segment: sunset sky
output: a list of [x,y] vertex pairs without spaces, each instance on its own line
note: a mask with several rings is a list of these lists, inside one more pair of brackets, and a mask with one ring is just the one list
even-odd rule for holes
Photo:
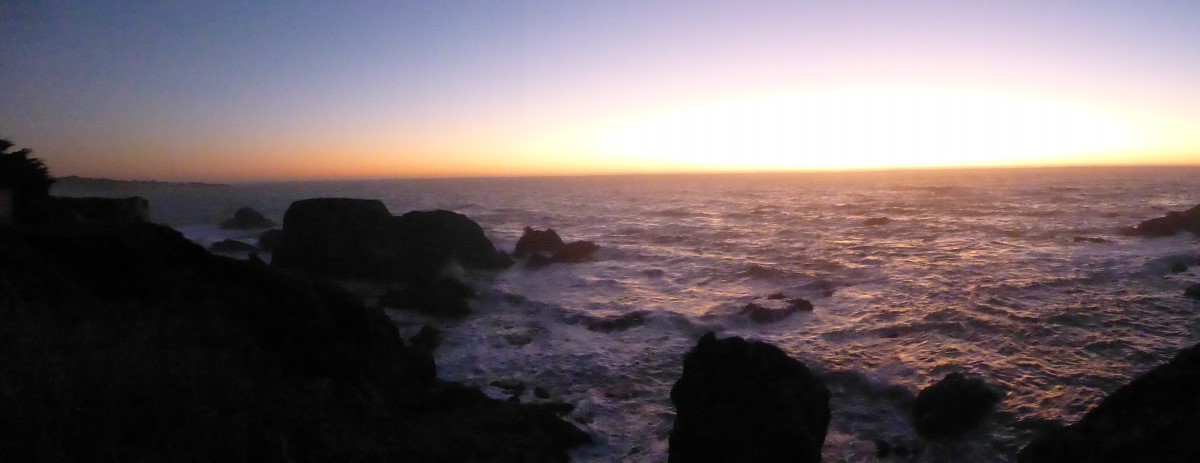
[[1200,164],[1200,2],[924,2],[587,1],[205,2],[14,1],[0,3],[0,134],[47,160],[54,174],[136,179],[240,181],[286,179],[578,174],[640,172],[844,169],[974,165]]

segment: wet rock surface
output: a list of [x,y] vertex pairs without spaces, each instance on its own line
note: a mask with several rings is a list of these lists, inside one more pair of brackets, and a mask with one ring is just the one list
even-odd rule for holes
[[1113,392],[1074,424],[1044,433],[1020,451],[1018,461],[1025,463],[1062,462],[1200,462],[1200,392],[1200,344],[1184,350],[1169,362],[1153,369]]
[[830,417],[828,388],[806,366],[772,345],[733,337],[718,340],[713,333],[707,333],[685,357],[683,375],[671,390],[671,399],[678,411],[670,438],[669,461],[676,463],[689,462],[819,462]]
[[970,377],[959,373],[951,373],[936,383],[921,390],[913,403],[913,424],[918,433],[924,437],[932,439],[958,439],[978,426],[987,415],[993,412],[1002,395],[979,378]]

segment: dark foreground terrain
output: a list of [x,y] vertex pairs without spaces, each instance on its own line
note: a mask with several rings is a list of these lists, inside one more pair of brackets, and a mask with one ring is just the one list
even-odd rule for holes
[[553,405],[525,405],[488,399],[480,391],[437,379],[433,358],[420,347],[406,346],[382,311],[365,307],[347,292],[317,280],[211,254],[170,228],[151,224],[111,224],[63,227],[48,226],[0,228],[0,455],[9,461],[566,461],[566,450],[587,440],[587,435],[559,418]]

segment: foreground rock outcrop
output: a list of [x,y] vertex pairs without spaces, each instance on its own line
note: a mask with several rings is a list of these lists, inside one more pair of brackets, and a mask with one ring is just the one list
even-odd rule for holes
[[1049,432],[1037,438],[1020,452],[1018,460],[1023,463],[1122,462],[1152,462],[1179,463],[1200,461],[1200,351],[1199,344],[1181,352],[1172,361],[1153,369],[1112,393],[1076,423]]
[[983,419],[994,410],[1002,395],[984,383],[982,379],[966,376],[960,373],[950,373],[938,382],[920,391],[913,404],[913,424],[917,432],[924,437],[932,439],[957,439],[978,426]]
[[494,400],[475,389],[436,379],[436,366],[426,348],[407,347],[388,318],[341,289],[310,278],[287,275],[259,265],[213,255],[169,228],[148,224],[55,227],[13,227],[0,229],[0,382],[0,453],[6,461],[530,461],[567,461],[566,450],[589,439],[549,409]]
[[1175,211],[1170,212],[1165,216],[1144,221],[1133,227],[1122,230],[1123,234],[1130,236],[1159,237],[1171,236],[1184,231],[1200,234],[1200,205],[1181,212]]
[[379,200],[336,198],[317,198],[294,202],[285,213],[282,230],[274,247],[272,266],[303,271],[315,275],[388,281],[405,281],[426,282],[436,278],[447,263],[456,262],[466,268],[491,270],[507,268],[513,261],[497,250],[475,222],[463,215],[448,211],[414,211],[395,218]]
[[671,398],[678,412],[670,438],[669,461],[674,463],[699,462],[819,462],[827,428],[830,420],[829,393],[824,383],[802,363],[791,358],[779,348],[765,343],[734,337],[718,340],[713,333],[707,333],[685,357],[682,378],[672,387]]

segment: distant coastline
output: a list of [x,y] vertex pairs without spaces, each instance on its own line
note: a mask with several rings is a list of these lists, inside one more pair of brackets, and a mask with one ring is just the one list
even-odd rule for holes
[[68,175],[54,180],[52,191],[56,194],[65,194],[71,196],[78,193],[99,192],[140,192],[162,190],[179,190],[183,188],[227,188],[229,184],[205,184],[205,182],[192,181],[188,182],[177,182],[150,180],[119,180],[95,178],[86,178],[86,176]]

